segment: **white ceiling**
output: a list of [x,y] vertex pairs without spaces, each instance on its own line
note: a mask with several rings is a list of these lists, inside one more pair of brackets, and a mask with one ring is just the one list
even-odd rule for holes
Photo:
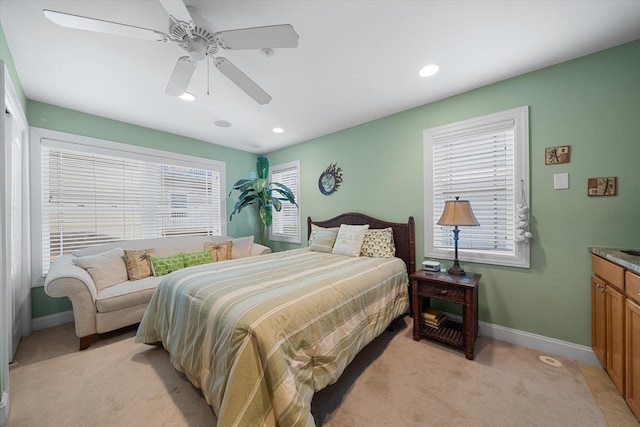
[[[277,49],[274,56],[267,58],[257,50],[223,52],[225,56],[274,97],[270,104],[260,106],[211,66],[209,74],[211,95],[207,96],[207,62],[199,63],[188,90],[199,97],[191,104],[163,93],[176,61],[184,52],[174,45],[60,27],[43,17],[42,8],[168,32],[168,14],[156,0],[76,1],[0,0],[0,20],[27,98],[117,120],[256,153],[266,153],[420,105],[640,38],[640,1],[344,1],[227,1],[184,0],[186,4],[197,7],[214,25],[213,31],[287,23],[293,24],[300,37],[298,49]],[[440,72],[432,78],[419,78],[418,70],[428,63],[440,64]],[[233,125],[227,129],[214,126],[216,120],[226,120]],[[273,134],[272,127],[284,127],[285,133]]]

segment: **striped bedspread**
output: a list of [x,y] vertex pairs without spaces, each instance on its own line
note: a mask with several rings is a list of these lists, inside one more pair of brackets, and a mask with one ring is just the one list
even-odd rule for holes
[[408,310],[407,270],[402,260],[395,258],[358,258],[315,252],[302,248],[288,251],[197,266],[175,272],[166,277],[155,292],[137,332],[136,342],[162,343],[169,353],[173,367],[182,372],[199,388],[217,415],[219,426],[314,426],[310,405],[313,393],[336,381],[346,367],[363,347],[384,331],[391,321]]

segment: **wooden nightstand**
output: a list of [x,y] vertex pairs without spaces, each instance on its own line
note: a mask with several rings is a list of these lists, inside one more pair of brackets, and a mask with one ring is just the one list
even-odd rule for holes
[[[412,296],[412,310],[414,322],[413,339],[418,341],[423,337],[434,339],[463,349],[467,359],[473,360],[475,340],[478,332],[478,285],[481,275],[469,273],[463,276],[453,276],[443,272],[430,272],[419,270],[410,275]],[[431,328],[422,321],[422,313],[425,308],[429,307],[431,298],[458,304],[463,306],[462,324],[449,319],[438,328]]]

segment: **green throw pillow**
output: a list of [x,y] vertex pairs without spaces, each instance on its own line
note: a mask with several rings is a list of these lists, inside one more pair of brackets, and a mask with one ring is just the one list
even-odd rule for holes
[[207,251],[196,252],[190,253],[182,253],[184,261],[184,266],[187,267],[199,265],[212,262],[211,252],[207,250]]
[[167,274],[171,272],[185,267],[184,259],[183,254],[179,253],[174,255],[163,257],[150,256],[152,271],[154,276],[162,276]]

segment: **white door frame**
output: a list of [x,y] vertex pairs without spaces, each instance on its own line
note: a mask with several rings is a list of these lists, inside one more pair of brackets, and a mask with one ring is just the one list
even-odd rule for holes
[[[21,204],[24,215],[20,218],[21,224],[21,239],[24,244],[17,256],[25,262],[21,267],[21,282],[16,289],[18,293],[14,294],[11,279],[11,260],[10,256],[11,244],[11,229],[9,221],[11,215],[6,208],[10,200],[11,192],[7,187],[4,178],[7,171],[7,166],[12,160],[11,155],[13,142],[11,137],[6,142],[5,125],[5,118],[0,119],[0,147],[3,151],[0,155],[0,173],[3,177],[3,181],[0,191],[0,203],[4,206],[0,211],[0,329],[0,367],[2,374],[0,378],[0,425],[8,423],[9,403],[9,363],[13,357],[15,349],[13,335],[14,319],[19,326],[15,332],[17,336],[28,336],[31,331],[31,311],[30,290],[31,286],[30,259],[30,215],[29,198],[28,125],[27,120],[4,62],[0,59],[0,99],[4,100],[4,108],[10,112],[12,121],[21,130],[22,144],[20,163],[22,171],[21,200]],[[19,318],[14,318],[14,295],[16,295],[19,302],[17,311]]]

